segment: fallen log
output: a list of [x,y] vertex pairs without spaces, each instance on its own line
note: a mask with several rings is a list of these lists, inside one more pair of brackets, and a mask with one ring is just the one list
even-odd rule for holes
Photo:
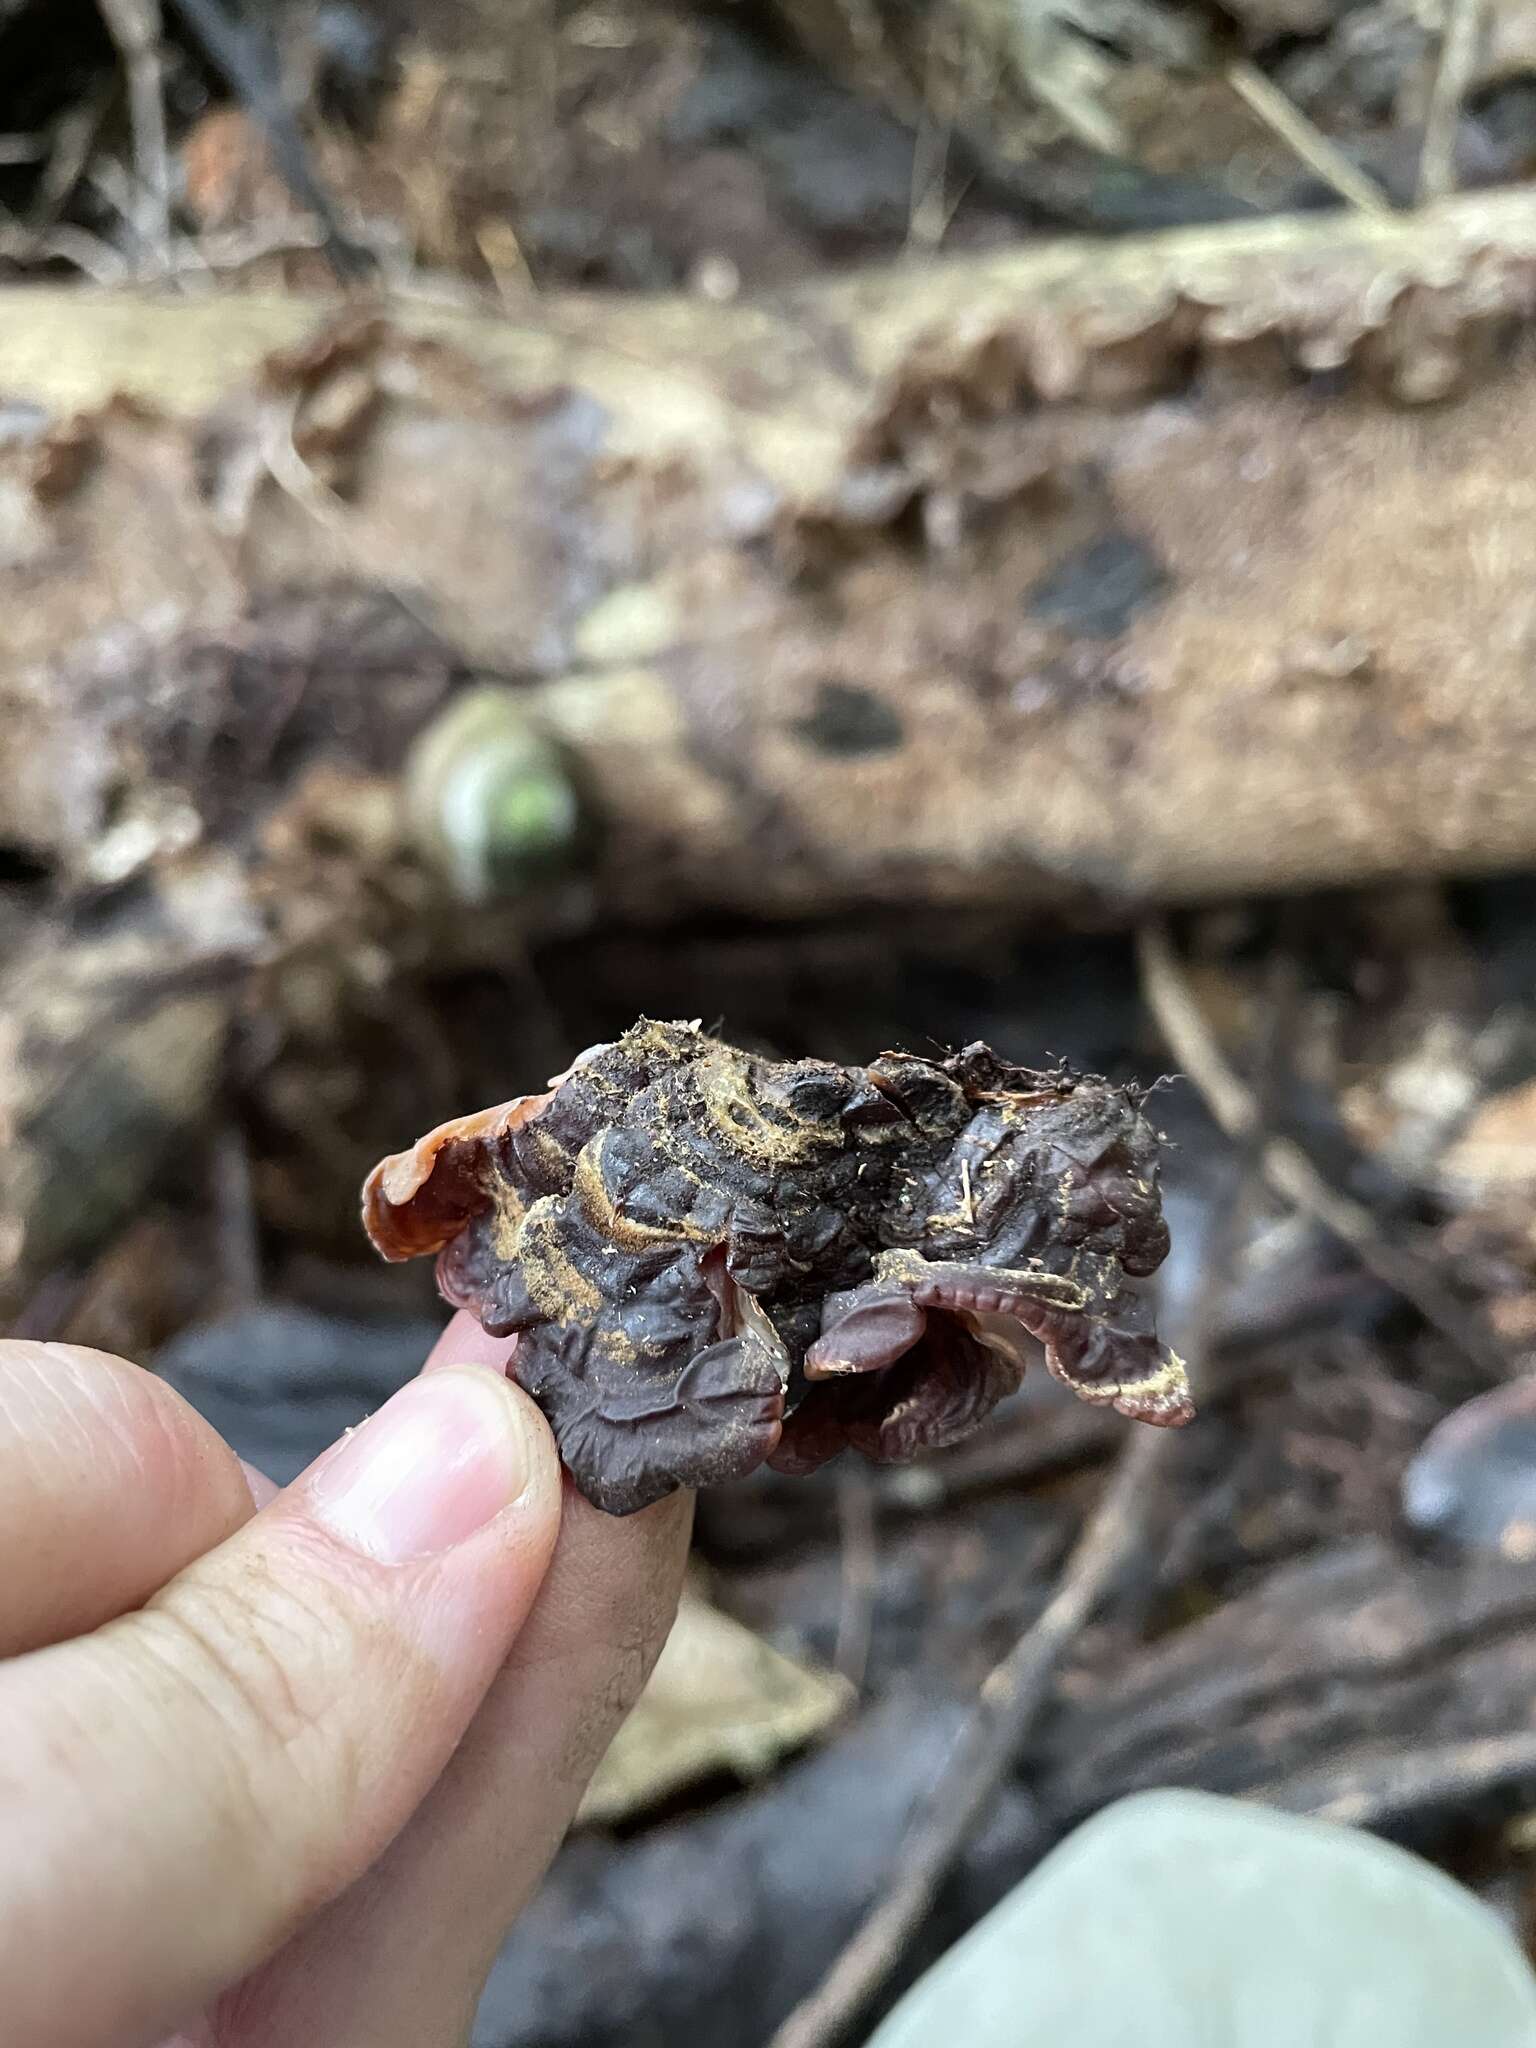
[[[558,299],[504,314],[401,298],[345,311],[310,301],[12,291],[0,305],[0,387],[17,427],[0,455],[0,794],[15,838],[74,873],[135,780],[201,814],[196,759],[164,760],[167,720],[221,748],[232,668],[258,694],[262,623],[298,590],[389,592],[438,642],[452,672],[505,678],[524,717],[566,750],[586,816],[584,914],[655,923],[695,908],[780,917],[937,902],[1042,909],[1174,901],[1527,863],[1536,854],[1528,574],[1536,517],[1526,454],[1536,422],[1528,323],[1536,304],[1536,200],[1519,192],[1464,199],[1406,218],[1287,219],[1101,245],[1075,242],[860,275],[752,304]],[[245,792],[295,785],[309,753],[347,760],[349,734],[281,731]],[[389,780],[421,708],[391,715],[360,768]],[[296,695],[349,662],[346,647],[285,651]]]
[[1536,1608],[1527,1574],[1500,1559],[1458,1564],[1414,1558],[1377,1539],[1366,1539],[1280,1567],[1208,1618],[1144,1649],[1103,1688],[1080,1673],[1026,1764],[1048,1819],[1064,1827],[1117,1797],[1156,1785],[1177,1784],[1248,1796],[1295,1810],[1318,1812],[1431,1846],[1473,1808],[1507,1816],[1536,1783],[1536,1739],[1531,1706],[1536,1663],[1531,1630]]

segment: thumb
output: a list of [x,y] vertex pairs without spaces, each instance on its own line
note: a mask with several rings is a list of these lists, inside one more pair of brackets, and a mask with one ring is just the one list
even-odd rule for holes
[[441,1772],[528,1612],[551,1557],[560,1519],[560,1471],[546,1424],[520,1390],[484,1367],[454,1366],[413,1381],[238,1533],[183,1571],[145,1609],[88,1635],[0,1666],[0,1978],[10,2037],[40,2048],[130,2043],[158,2035],[253,1966],[375,1860]]

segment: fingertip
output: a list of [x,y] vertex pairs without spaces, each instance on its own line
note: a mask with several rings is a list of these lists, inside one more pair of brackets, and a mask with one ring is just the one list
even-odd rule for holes
[[527,1395],[504,1376],[480,1363],[448,1358],[433,1371],[408,1382],[296,1483],[294,1503],[356,1550],[390,1565],[445,1554],[486,1530],[508,1510],[517,1509],[524,1526],[530,1513],[548,1521],[551,1541],[558,1518],[559,1466],[548,1424]]
[[458,1310],[444,1329],[424,1364],[423,1371],[434,1371],[451,1364],[480,1364],[505,1376],[517,1351],[517,1335],[494,1337],[487,1333],[476,1318],[467,1311]]

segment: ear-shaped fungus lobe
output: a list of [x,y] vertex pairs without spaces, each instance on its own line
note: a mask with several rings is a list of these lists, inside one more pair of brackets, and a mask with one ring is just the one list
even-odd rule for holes
[[548,1325],[520,1343],[513,1367],[515,1378],[538,1400],[552,1426],[562,1458],[585,1497],[610,1515],[629,1515],[683,1487],[696,1488],[743,1476],[762,1464],[779,1440],[785,1389],[773,1356],[750,1335],[722,1339],[694,1352],[682,1366],[653,1373],[614,1363],[591,1349],[581,1352],[579,1331]]
[[383,1161],[366,1182],[363,1214],[371,1238],[387,1259],[437,1252],[439,1289],[452,1304],[470,1310],[491,1332],[519,1337],[510,1370],[550,1421],[563,1459],[586,1498],[611,1514],[629,1514],[676,1490],[732,1479],[761,1465],[778,1440],[785,1397],[781,1358],[752,1330],[720,1335],[731,1288],[722,1253],[671,1240],[625,1255],[595,1229],[575,1195],[544,1198],[531,1216],[513,1152],[513,1137],[548,1107],[554,1092],[520,1099],[439,1127],[410,1150]]
[[1088,1077],[1015,1068],[981,1045],[939,1061],[888,1053],[866,1070],[759,1060],[688,1025],[642,1021],[619,1040],[586,1053],[547,1090],[444,1125],[374,1170],[364,1191],[367,1231],[387,1259],[436,1253],[439,1290],[497,1334],[517,1334],[513,1372],[547,1415],[578,1487],[607,1512],[626,1514],[673,1490],[738,1477],[766,1459],[783,1471],[808,1471],[848,1448],[884,1464],[963,1438],[1017,1385],[1035,1338],[1051,1370],[1083,1398],[1146,1422],[1177,1425],[1192,1413],[1183,1365],[1158,1342],[1148,1307],[1122,1284],[1152,1271],[1168,1248],[1157,1188],[1157,1138],[1133,1094]]
[[697,1487],[739,1477],[762,1463],[778,1441],[786,1388],[780,1355],[751,1328],[723,1329],[730,1292],[720,1248],[673,1243],[625,1259],[586,1232],[577,1200],[548,1203],[558,1257],[587,1279],[594,1298],[576,1314],[533,1322],[520,1339],[512,1371],[549,1418],[562,1456],[586,1496],[609,1513],[630,1513],[682,1487]]
[[822,1333],[805,1358],[806,1392],[786,1421],[780,1443],[768,1462],[778,1471],[806,1474],[850,1447],[876,1463],[905,1462],[924,1449],[939,1448],[968,1436],[1000,1400],[1018,1387],[1024,1364],[985,1345],[957,1316],[919,1307],[908,1288],[876,1283],[827,1299]]
[[371,1241],[386,1260],[399,1261],[443,1250],[473,1217],[491,1207],[493,1182],[499,1177],[511,1133],[538,1115],[554,1097],[553,1092],[526,1095],[438,1126],[405,1151],[386,1157],[370,1172],[363,1191],[364,1223]]
[[[969,1435],[1004,1396],[1016,1390],[1024,1367],[980,1343],[955,1317],[916,1311],[922,1333],[883,1367],[868,1366],[844,1376],[811,1380],[801,1401],[786,1420],[780,1442],[768,1461],[775,1470],[796,1475],[811,1472],[844,1450],[853,1449],[877,1464],[906,1462],[921,1451],[944,1447]],[[869,1317],[861,1335],[867,1338],[873,1326]]]

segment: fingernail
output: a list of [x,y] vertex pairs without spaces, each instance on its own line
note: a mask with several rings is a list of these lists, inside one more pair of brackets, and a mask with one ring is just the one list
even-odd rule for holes
[[354,1433],[316,1475],[310,1492],[314,1517],[349,1545],[385,1562],[396,1563],[440,1554],[473,1535],[522,1494],[532,1465],[525,1421],[513,1392],[482,1367],[452,1366],[410,1382]]
[[270,1478],[247,1460],[239,1459],[240,1464],[255,1508],[261,1511],[281,1490]]

